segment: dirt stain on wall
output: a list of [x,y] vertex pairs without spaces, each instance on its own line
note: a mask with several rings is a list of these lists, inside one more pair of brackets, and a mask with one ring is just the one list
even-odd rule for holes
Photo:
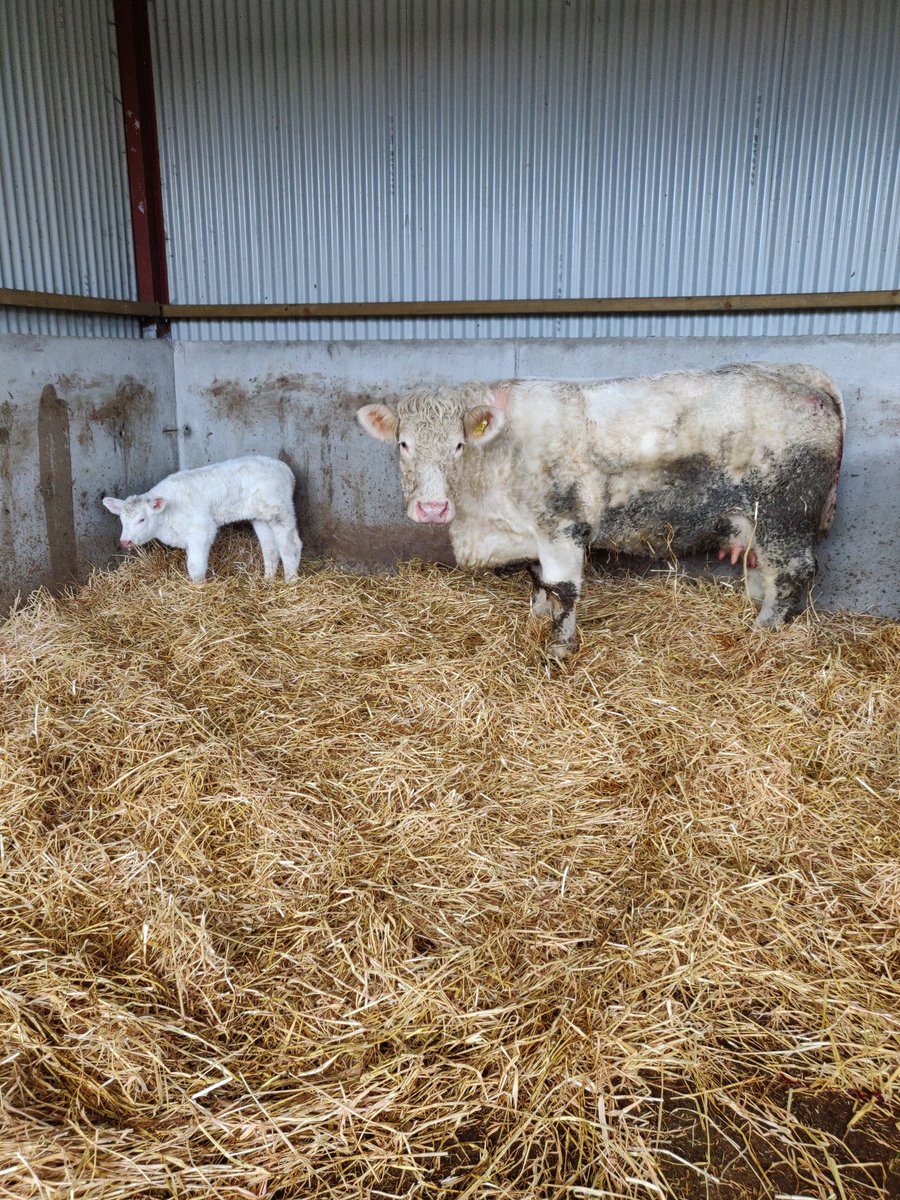
[[13,422],[12,406],[6,400],[0,407],[0,552],[6,562],[12,562],[14,555],[13,530],[13,479],[10,444]]
[[392,508],[382,512],[379,503],[384,486],[379,486],[373,509],[373,482],[358,451],[358,441],[366,441],[355,420],[356,408],[375,400],[390,399],[392,390],[356,387],[317,373],[277,374],[259,376],[217,377],[202,391],[207,402],[205,418],[210,427],[223,426],[232,436],[233,454],[241,453],[245,433],[253,436],[253,449],[275,455],[291,467],[296,477],[295,504],[300,532],[310,551],[356,565],[366,564],[379,567],[410,557],[434,558],[443,562],[453,561],[447,533],[423,529],[406,520],[398,495]]
[[213,406],[217,417],[226,420],[248,420],[249,395],[247,389],[236,380],[221,380],[217,378],[206,391],[213,402]]
[[54,584],[62,585],[77,578],[77,558],[75,532],[72,471],[68,409],[52,385],[46,385],[40,396],[38,420],[39,488],[45,511],[45,521],[50,563],[50,575]]
[[449,537],[444,529],[425,529],[407,521],[408,528],[399,522],[393,525],[369,525],[353,520],[342,520],[327,512],[305,528],[300,522],[301,535],[309,552],[336,560],[357,569],[393,567],[397,562],[418,558],[449,565],[455,563]]
[[[215,378],[205,391],[211,402],[212,412],[216,419],[252,426],[262,418],[275,418],[282,425],[289,414],[303,412],[305,416],[326,429],[331,421],[343,423],[352,418],[356,407],[384,397],[373,390],[351,391],[317,373],[272,375],[251,379]],[[330,409],[323,405],[322,400],[330,402]]]
[[80,426],[77,436],[78,444],[87,451],[95,446],[95,431],[99,426],[111,440],[113,453],[117,457],[121,455],[123,486],[127,489],[130,472],[130,454],[136,444],[137,424],[143,414],[153,411],[155,397],[152,391],[132,376],[127,376],[117,383],[110,378],[97,383],[105,394],[100,403],[80,405]]

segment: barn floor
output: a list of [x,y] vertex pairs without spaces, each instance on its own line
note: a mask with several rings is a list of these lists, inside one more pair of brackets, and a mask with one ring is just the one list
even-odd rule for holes
[[0,1022],[0,1195],[105,1200],[129,1197],[344,1198],[875,1197],[900,1194],[900,624],[862,616],[805,616],[774,637],[751,631],[752,610],[736,591],[675,576],[592,584],[580,609],[582,647],[562,668],[545,663],[524,582],[411,564],[392,576],[362,577],[306,562],[295,586],[263,581],[253,541],[235,533],[214,549],[215,578],[200,590],[188,584],[179,553],[155,548],[61,600],[39,595],[0,628]]

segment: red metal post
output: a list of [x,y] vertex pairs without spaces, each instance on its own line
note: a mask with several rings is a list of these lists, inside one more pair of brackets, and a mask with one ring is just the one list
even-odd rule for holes
[[[138,300],[164,305],[169,301],[158,141],[147,0],[114,0],[114,6],[128,169]],[[169,321],[156,320],[157,336],[169,334]]]

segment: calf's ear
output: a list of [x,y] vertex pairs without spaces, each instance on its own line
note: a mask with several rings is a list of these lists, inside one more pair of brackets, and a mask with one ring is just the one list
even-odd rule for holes
[[492,405],[483,405],[470,409],[464,414],[463,423],[467,441],[475,445],[481,446],[485,445],[494,439],[506,425],[506,414],[499,408]]
[[370,436],[382,441],[392,441],[396,440],[399,428],[399,419],[397,413],[388,405],[379,403],[364,406],[357,410],[356,416],[358,421]]
[[161,512],[165,507],[167,502],[165,498],[161,497],[150,497],[150,507],[153,512]]
[[102,499],[102,502],[105,508],[111,512],[118,515],[122,512],[124,505],[124,501],[114,497],[107,496]]

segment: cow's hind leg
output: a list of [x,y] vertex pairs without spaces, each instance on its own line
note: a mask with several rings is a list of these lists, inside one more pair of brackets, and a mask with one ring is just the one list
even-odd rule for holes
[[757,628],[778,629],[788,618],[802,611],[804,591],[812,584],[816,570],[816,558],[812,546],[800,543],[791,545],[780,544],[775,548],[763,545],[759,546],[757,554],[764,591],[762,604],[755,624]]
[[271,526],[267,520],[256,520],[252,522],[253,528],[259,541],[263,556],[265,577],[270,578],[276,573],[279,558],[277,542]]

